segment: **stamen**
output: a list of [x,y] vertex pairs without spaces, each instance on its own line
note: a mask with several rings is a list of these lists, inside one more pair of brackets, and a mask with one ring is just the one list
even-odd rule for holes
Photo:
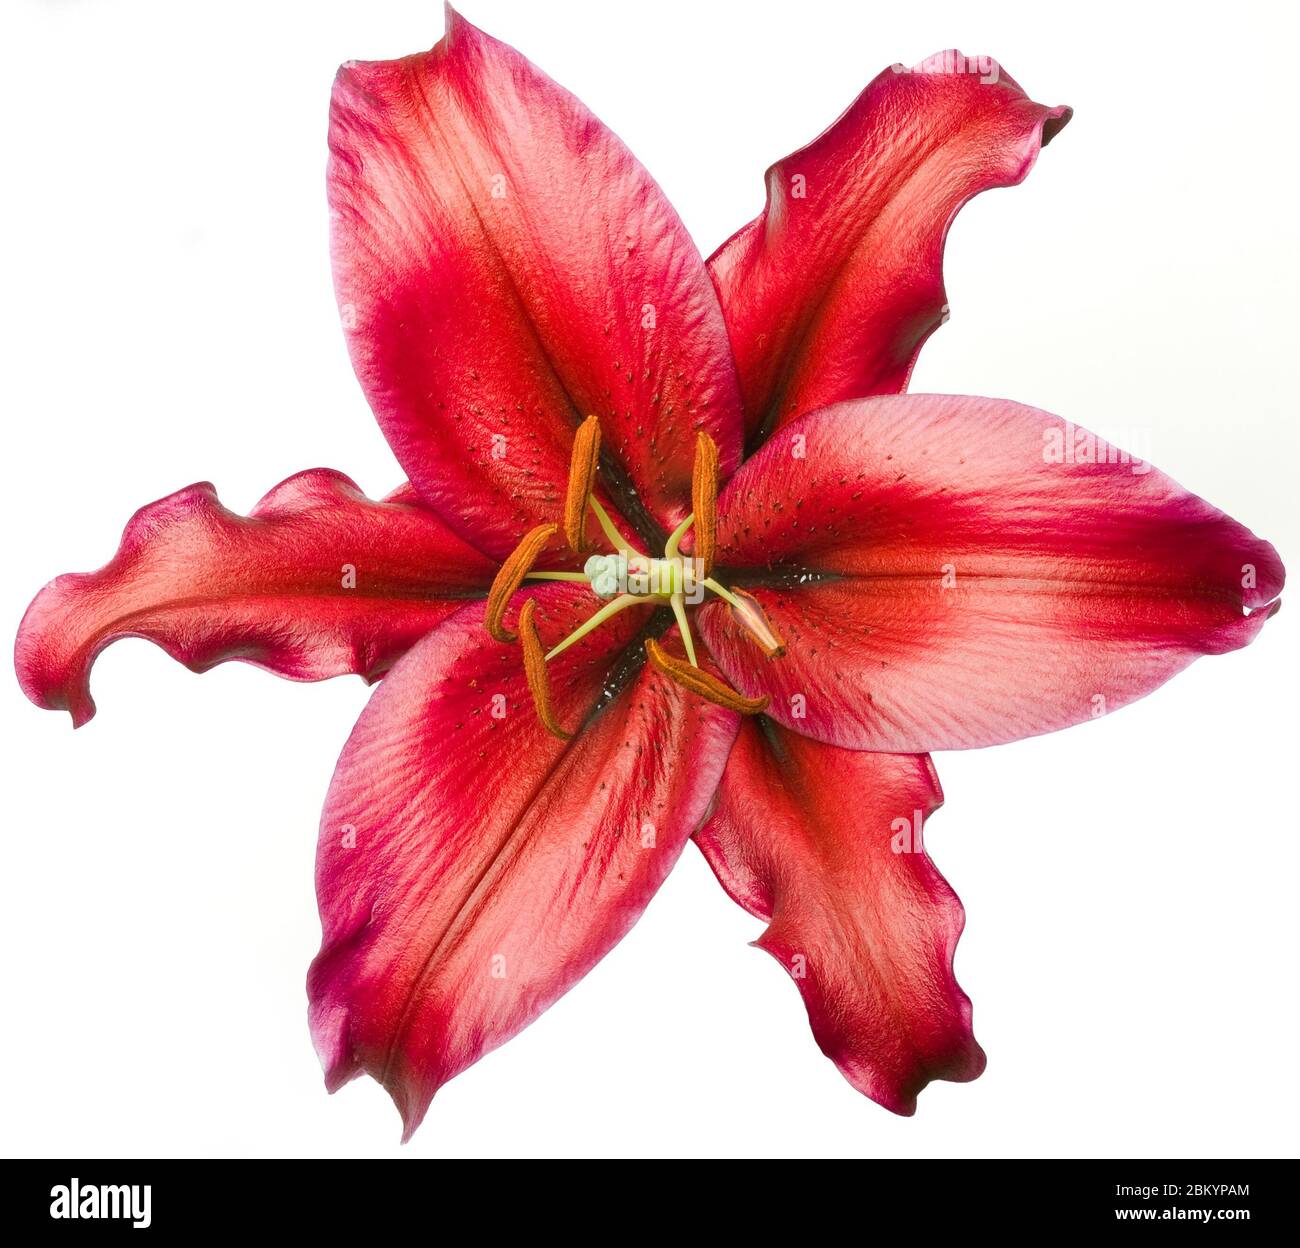
[[558,530],[556,524],[544,524],[536,527],[527,534],[499,569],[488,595],[485,617],[485,624],[489,633],[495,640],[508,643],[516,640],[516,636],[504,627],[504,616],[510,600],[545,547]]
[[640,603],[644,604],[646,600],[631,594],[624,594],[608,603],[554,647],[544,657],[549,661],[597,628],[614,615],[629,607]]
[[525,675],[538,717],[546,729],[561,740],[568,740],[572,735],[561,726],[555,716],[552,704],[545,659],[534,621],[535,599],[529,597],[520,612],[519,625]]
[[[709,590],[728,603],[733,617],[771,658],[785,653],[783,643],[755,598],[746,592],[730,590],[709,576],[716,550],[719,461],[718,447],[707,433],[698,430],[692,478],[692,512],[679,523],[667,541],[662,559],[646,556],[624,538],[594,494],[599,461],[601,433],[598,417],[591,415],[579,426],[574,440],[562,522],[563,537],[576,553],[585,551],[588,507],[615,553],[590,555],[581,571],[532,571],[535,562],[562,525],[542,524],[528,532],[497,573],[488,596],[484,622],[490,634],[500,642],[521,641],[526,679],[540,720],[551,734],[566,740],[571,736],[555,719],[546,664],[620,612],[637,605],[660,606],[667,602],[676,620],[686,660],[669,653],[653,638],[644,643],[651,665],[681,687],[715,705],[750,716],[766,709],[769,697],[748,698],[699,665],[686,603],[698,601],[697,585]],[[548,652],[544,652],[535,625],[535,599],[527,598],[519,613],[519,637],[504,628],[509,601],[526,580],[588,583],[597,597],[611,599]],[[694,529],[694,559],[680,555],[680,543]]]
[[733,616],[749,633],[751,637],[764,651],[768,658],[778,658],[784,655],[785,649],[783,640],[770,623],[757,600],[751,595],[741,590],[729,590],[709,577],[703,583],[706,588],[719,595],[731,606]]
[[695,653],[693,640],[685,607],[684,594],[679,592],[672,595],[670,599],[670,604],[678,625],[689,662],[692,667],[698,667]]
[[719,454],[716,444],[707,433],[699,430],[693,469],[692,495],[695,535],[695,554],[706,577],[711,570],[716,546],[716,506],[719,470]]
[[593,414],[586,419],[577,431],[572,449],[571,462],[563,515],[563,526],[566,539],[573,552],[581,553],[586,549],[585,528],[587,506],[593,492],[600,449],[600,426],[598,417]]
[[617,552],[630,556],[640,552],[623,538],[594,494],[589,499],[591,510],[596,517],[607,539]]
[[767,707],[769,697],[747,698],[702,669],[691,665],[669,654],[653,639],[646,639],[645,648],[650,662],[662,673],[687,690],[717,705],[747,715],[758,714]]
[[679,544],[694,523],[694,513],[692,512],[680,523],[670,536],[665,547],[664,558],[673,559],[678,557]]

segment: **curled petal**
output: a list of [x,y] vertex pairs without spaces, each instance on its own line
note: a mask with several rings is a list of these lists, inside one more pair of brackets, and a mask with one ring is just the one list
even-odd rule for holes
[[913,1114],[918,1092],[934,1079],[968,1081],[981,1074],[986,1060],[971,1031],[971,1004],[953,975],[953,955],[964,921],[962,906],[923,850],[923,822],[943,801],[929,757],[840,750],[787,732],[765,718],[744,722],[720,785],[716,809],[695,839],[730,897],[769,926],[757,943],[783,966],[802,993],[816,1041],[855,1088],[896,1113]]
[[587,109],[519,54],[448,10],[447,34],[430,52],[396,61],[345,64],[338,73],[331,106],[329,188],[336,287],[357,375],[400,462],[431,506],[480,550],[502,559],[528,529],[560,513],[575,430],[589,414],[599,415],[606,452],[602,475],[617,507],[644,530],[671,530],[690,508],[690,444],[700,427],[716,438],[727,473],[739,462],[741,435],[739,394],[718,298],[695,246],[657,186],[622,144]]
[[[419,1123],[438,1087],[527,1025],[587,972],[633,925],[707,811],[738,724],[738,716],[688,695],[626,649],[641,621],[624,612],[549,663],[556,716],[579,731],[567,743],[551,735],[534,714],[520,649],[491,642],[477,603],[450,618],[398,664],[372,697],[343,751],[322,816],[316,874],[324,940],[308,979],[312,1031],[331,1090],[364,1071],[383,1083],[400,1109],[408,1137]],[[572,631],[587,612],[589,592],[558,584],[534,591],[536,623],[547,645]]]
[[747,696],[771,695],[768,714],[794,730],[840,746],[906,752],[988,745],[1054,730],[1098,716],[1143,696],[1202,654],[1227,652],[1251,641],[1275,609],[1285,573],[1273,547],[1145,463],[1042,411],[1000,400],[908,394],[868,399],[816,412],[777,434],[734,477],[719,501],[719,564],[747,569],[732,576],[751,592],[787,649],[777,663],[762,657],[724,604],[707,604],[696,613],[699,629],[722,672]]
[[318,468],[300,473],[274,487],[245,518],[222,507],[211,484],[196,484],[142,508],[127,525],[117,555],[96,573],[60,575],[35,597],[20,626],[14,658],[22,688],[37,706],[68,710],[78,727],[95,714],[87,680],[95,658],[110,642],[128,635],[150,639],[192,670],[202,672],[227,659],[247,661],[294,680],[316,680],[349,672],[374,681],[408,648],[467,599],[483,595],[492,579],[493,565],[455,536],[432,512],[400,491],[384,502],[367,499],[346,475]]
[[768,169],[766,209],[713,254],[708,264],[720,295],[740,375],[748,437],[753,444],[798,416],[837,401],[905,390],[920,347],[947,314],[941,262],[948,228],[961,206],[980,191],[1019,183],[1028,175],[1041,147],[1070,120],[1069,108],[1036,105],[993,60],[948,51],[908,71],[898,64],[877,76],[837,121],[816,140]]

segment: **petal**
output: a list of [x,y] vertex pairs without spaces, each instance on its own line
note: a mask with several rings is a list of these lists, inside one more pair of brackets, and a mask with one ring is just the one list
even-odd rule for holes
[[[706,813],[737,728],[738,716],[691,697],[644,665],[631,641],[645,613],[626,611],[549,663],[556,714],[572,728],[600,698],[600,708],[567,744],[548,734],[533,711],[517,647],[492,642],[485,632],[482,607],[475,603],[450,618],[400,662],[372,697],[340,759],[322,817],[316,874],[324,942],[308,978],[312,1031],[331,1091],[364,1070],[389,1089],[410,1137],[439,1086],[526,1026],[588,971],[632,926]],[[534,591],[541,630],[549,645],[590,614],[591,592],[559,584]]]
[[694,431],[705,428],[720,446],[725,473],[738,464],[741,432],[739,395],[718,299],[696,248],[661,191],[616,137],[577,101],[518,54],[449,10],[446,36],[431,52],[396,61],[346,64],[338,73],[331,107],[329,184],[336,286],[356,371],[395,454],[429,504],[479,548],[502,559],[530,527],[554,518],[562,500],[574,430],[588,414],[599,414],[604,437],[606,482],[627,518],[671,529],[689,510]]
[[948,51],[909,71],[897,64],[876,77],[838,120],[816,140],[767,170],[767,207],[712,255],[708,265],[720,294],[741,380],[748,436],[753,444],[799,415],[840,400],[903,391],[924,339],[946,318],[947,302],[941,270],[947,228],[962,205],[982,190],[1017,184],[1026,177],[1043,145],[1069,121],[1070,109],[1038,106],[990,59]]
[[943,803],[937,777],[928,756],[846,751],[814,742],[761,719],[744,723],[720,785],[716,811],[695,838],[726,891],[737,903],[770,925],[756,943],[782,965],[802,992],[816,1041],[855,1088],[895,1113],[913,1114],[917,1095],[931,1080],[969,1081],[981,1074],[986,1060],[971,1031],[971,1003],[953,978],[953,955],[965,920],[961,904],[923,851],[922,821]]
[[115,557],[96,573],[60,575],[35,597],[20,626],[14,657],[23,691],[40,707],[69,710],[77,727],[95,714],[87,680],[95,658],[111,641],[130,636],[150,639],[192,670],[202,672],[223,661],[238,658],[295,680],[315,680],[349,672],[374,681],[410,646],[468,598],[485,593],[494,573],[492,564],[462,542],[424,506],[403,500],[403,491],[380,503],[366,498],[348,477],[327,469],[301,472],[272,489],[245,518],[224,508],[210,483],[198,483],[140,509],[128,524]]
[[903,752],[988,745],[1062,728],[1117,708],[1151,691],[1198,656],[1247,645],[1275,608],[1285,573],[1273,547],[1145,463],[1042,411],[1004,401],[950,396],[909,395],[872,398],[813,413],[774,438],[735,476],[719,501],[719,563],[751,568],[732,579],[749,587],[786,645],[785,657],[769,661],[728,618],[727,609],[708,604],[696,615],[702,635],[730,682],[750,696],[771,694],[768,714],[795,730],[841,746]]

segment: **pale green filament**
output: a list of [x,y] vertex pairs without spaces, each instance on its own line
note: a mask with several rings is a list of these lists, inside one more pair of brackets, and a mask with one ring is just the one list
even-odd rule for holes
[[612,616],[641,601],[636,595],[624,594],[605,605],[546,654],[544,660],[549,661],[597,628]]
[[678,554],[679,544],[694,523],[694,513],[691,513],[678,525],[666,543],[664,555],[665,559],[675,559]]
[[741,610],[745,609],[745,604],[727,589],[712,578],[704,578],[701,583],[706,588],[718,595],[734,607]]
[[685,608],[684,595],[679,592],[673,594],[670,599],[670,604],[679,627],[687,657],[692,666],[698,666],[691,632]]
[[627,556],[631,556],[640,553],[623,538],[602,506],[593,494],[589,498],[589,504],[598,521],[606,537],[615,550]]

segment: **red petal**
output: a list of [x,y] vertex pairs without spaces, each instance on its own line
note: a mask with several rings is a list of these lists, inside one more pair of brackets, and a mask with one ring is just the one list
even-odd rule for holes
[[428,502],[476,546],[502,559],[528,528],[554,517],[563,495],[574,429],[589,413],[600,415],[614,502],[632,518],[645,507],[668,530],[689,510],[695,430],[706,429],[721,449],[724,475],[739,463],[741,428],[739,397],[722,315],[701,257],[662,192],[616,137],[576,100],[517,53],[449,11],[446,37],[430,52],[396,61],[346,64],[337,75],[331,111],[329,184],[336,283],[356,371],[396,455]]
[[223,508],[210,483],[196,484],[140,509],[128,524],[116,556],[97,573],[60,575],[35,597],[20,627],[14,658],[22,688],[37,706],[69,710],[78,727],[95,713],[87,679],[96,656],[112,641],[129,636],[147,637],[194,671],[204,671],[223,661],[239,658],[297,681],[356,672],[371,680],[468,597],[484,594],[495,567],[457,538],[424,506],[401,501],[372,502],[343,474],[318,468],[297,474],[272,489],[246,519]]
[[[526,1026],[588,971],[632,926],[704,816],[737,729],[738,717],[685,693],[646,666],[610,674],[611,662],[640,659],[639,647],[624,650],[645,617],[628,610],[549,663],[557,717],[572,730],[607,691],[601,709],[568,744],[549,736],[533,712],[517,647],[494,643],[487,635],[477,603],[450,618],[398,664],[373,696],[342,754],[322,816],[317,873],[324,942],[308,978],[313,1033],[331,1091],[363,1071],[384,1083],[402,1114],[409,1138],[439,1086]],[[563,584],[535,591],[543,639],[551,645],[591,612],[591,592]]]
[[769,926],[757,943],[790,973],[803,996],[816,1041],[856,1089],[899,1114],[914,1113],[917,1094],[933,1079],[968,1081],[981,1074],[986,1060],[971,1031],[971,1004],[954,979],[952,961],[965,918],[959,901],[923,852],[922,821],[943,803],[938,781],[929,757],[841,750],[786,732],[762,717],[744,724],[721,782],[716,812],[695,838],[730,897]]
[[980,191],[1021,182],[1044,144],[1069,121],[1070,109],[1038,106],[988,58],[966,58],[953,50],[930,59],[913,72],[896,65],[874,79],[841,117],[815,141],[768,169],[766,210],[724,244],[708,262],[721,297],[741,380],[748,434],[753,441],[802,414],[838,400],[904,391],[921,345],[946,316],[947,302],[942,277],[943,246],[950,223],[963,204]]
[[1249,643],[1275,608],[1285,572],[1272,546],[1166,477],[1045,412],[996,399],[912,395],[868,399],[815,413],[773,438],[734,478],[718,502],[718,563],[757,569],[741,576],[786,644],[786,656],[769,661],[717,604],[696,614],[702,634],[723,671],[744,694],[772,696],[768,714],[797,731],[842,746],[904,752],[982,746],[1061,728],[1122,706],[1149,692],[1201,654],[1226,652]]

